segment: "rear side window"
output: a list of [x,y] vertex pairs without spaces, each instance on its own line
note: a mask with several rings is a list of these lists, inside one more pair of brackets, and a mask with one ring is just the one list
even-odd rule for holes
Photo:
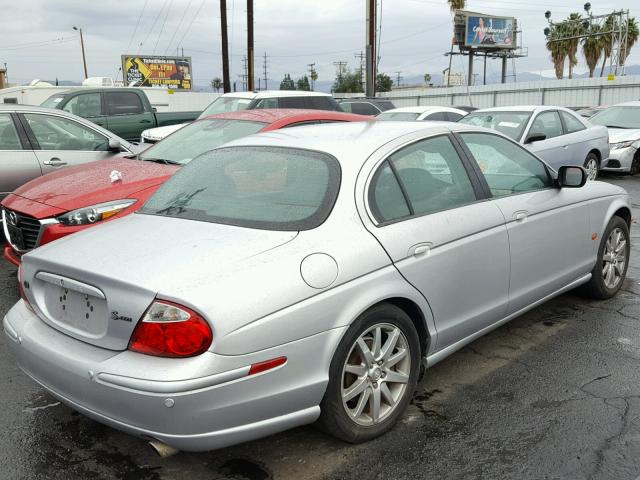
[[430,121],[447,121],[448,119],[445,113],[446,112],[435,112],[425,117],[423,120]]
[[131,92],[105,92],[106,111],[107,115],[116,115],[137,114],[144,113],[144,107],[138,95]]
[[524,148],[500,136],[481,133],[463,133],[461,136],[479,167],[490,189],[493,196],[497,197],[526,192],[552,187],[552,181],[544,164]]
[[278,99],[276,98],[265,98],[260,100],[259,100],[255,106],[252,108],[257,109],[271,109],[278,108]]
[[341,174],[338,161],[326,153],[290,148],[264,147],[233,147],[218,149],[205,153],[191,162],[165,183],[139,212],[144,213],[267,230],[294,231],[312,229],[323,223],[331,211],[339,190]]
[[456,122],[463,118],[465,115],[460,114],[453,112],[445,112],[445,114],[447,118],[447,120],[452,122]]
[[562,111],[560,113],[564,122],[566,130],[566,133],[574,133],[580,131],[587,129],[586,128],[579,119],[575,118],[572,114]]
[[365,102],[360,103],[354,103],[352,106],[352,113],[356,114],[374,116],[381,112],[376,107],[369,103]]
[[383,222],[388,222],[406,217],[411,214],[409,208],[397,179],[388,162],[385,162],[382,167],[376,173],[373,179],[370,192],[369,203],[377,220]]
[[0,150],[22,150],[22,146],[19,137],[12,119],[9,114],[0,114]]

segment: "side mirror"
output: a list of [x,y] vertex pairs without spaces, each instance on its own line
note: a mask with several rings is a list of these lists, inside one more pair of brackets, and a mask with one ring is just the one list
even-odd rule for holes
[[115,139],[109,139],[108,146],[108,151],[117,153],[122,151],[122,147],[120,141]]
[[559,188],[579,188],[584,186],[587,181],[587,172],[582,166],[561,166],[558,171],[558,175],[557,184]]
[[542,133],[530,133],[526,138],[525,142],[523,143],[528,144],[533,143],[539,141],[545,140],[547,138],[546,134]]

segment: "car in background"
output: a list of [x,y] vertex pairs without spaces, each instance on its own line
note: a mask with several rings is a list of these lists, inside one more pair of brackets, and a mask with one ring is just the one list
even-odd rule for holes
[[455,105],[454,108],[465,111],[465,112],[470,113],[474,111],[478,110],[478,108],[470,106],[460,105]]
[[577,114],[583,117],[588,119],[590,118],[597,113],[609,107],[605,106],[592,106],[594,107],[589,107],[574,109],[572,108],[571,110],[575,111]]
[[344,111],[357,114],[375,116],[385,111],[390,110],[395,108],[395,106],[391,100],[378,98],[351,98],[347,99],[337,100],[340,106]]
[[194,120],[200,115],[200,111],[174,112],[157,112],[142,89],[136,88],[110,88],[88,89],[84,88],[55,94],[43,102],[41,106],[63,110],[85,118],[130,141],[137,142],[143,130],[158,127],[183,123]]
[[445,121],[456,122],[468,114],[465,111],[450,107],[418,106],[403,107],[385,111],[375,117],[381,121]]
[[610,147],[610,153],[608,158],[603,164],[602,170],[608,171],[626,173],[633,175],[640,173],[640,100],[618,104],[601,111],[589,119],[590,123],[608,128]]
[[67,112],[27,105],[0,105],[0,200],[20,186],[35,178],[60,169],[93,161],[109,158],[115,155],[134,153],[138,151],[138,147],[89,121]]
[[[336,101],[330,94],[319,92],[282,90],[274,91],[265,90],[254,92],[236,92],[223,94],[213,102],[200,114],[199,119],[212,115],[243,110],[264,109],[303,109],[310,110],[343,111]],[[187,124],[183,123],[176,125],[148,129],[142,132],[140,142],[144,146],[157,142]]]
[[16,219],[8,223],[5,232],[9,244],[5,246],[3,254],[6,260],[16,265],[20,263],[21,255],[41,245],[108,220],[118,218],[138,210],[147,198],[182,166],[189,163],[191,159],[224,143],[250,134],[303,125],[338,122],[373,121],[371,117],[362,116],[340,112],[312,110],[249,110],[216,115],[194,122],[138,155],[91,163],[52,174],[26,184],[19,188],[2,202],[2,218]]
[[569,109],[561,107],[545,106],[516,106],[481,109],[471,113],[459,122],[466,124],[490,128],[499,132],[522,144],[540,157],[556,170],[562,165],[583,165],[587,172],[589,180],[595,180],[603,163],[609,156],[609,133],[605,127],[593,125]]
[[[605,182],[588,182],[582,166],[562,167],[557,174],[535,155],[497,132],[458,123],[363,122],[293,128],[240,139],[196,158],[168,181],[135,214],[41,247],[24,256],[19,272],[21,300],[4,316],[5,346],[28,376],[70,407],[106,425],[154,442],[164,450],[205,451],[244,442],[319,420],[324,430],[352,444],[373,439],[392,429],[411,402],[422,368],[434,365],[471,342],[546,301],[580,286],[592,300],[612,298],[624,284],[629,260],[631,209],[625,189]],[[432,162],[447,164],[446,171],[432,172]]]

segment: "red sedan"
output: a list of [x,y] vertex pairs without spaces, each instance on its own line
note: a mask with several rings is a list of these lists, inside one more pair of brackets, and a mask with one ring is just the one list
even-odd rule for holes
[[138,155],[98,161],[55,172],[26,183],[4,199],[2,203],[2,216],[5,236],[8,242],[3,251],[4,258],[16,265],[20,264],[21,255],[41,245],[100,223],[132,213],[139,209],[158,188],[181,167],[197,156],[232,140],[255,133],[302,125],[336,122],[373,121],[372,117],[332,111],[275,109],[277,110],[247,110],[210,116],[188,125]]

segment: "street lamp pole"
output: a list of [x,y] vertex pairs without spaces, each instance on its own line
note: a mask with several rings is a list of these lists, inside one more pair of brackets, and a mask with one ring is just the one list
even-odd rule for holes
[[88,77],[86,59],[85,54],[85,50],[84,46],[82,29],[75,26],[73,26],[73,30],[79,31],[81,44],[83,62],[85,79],[89,78]]

